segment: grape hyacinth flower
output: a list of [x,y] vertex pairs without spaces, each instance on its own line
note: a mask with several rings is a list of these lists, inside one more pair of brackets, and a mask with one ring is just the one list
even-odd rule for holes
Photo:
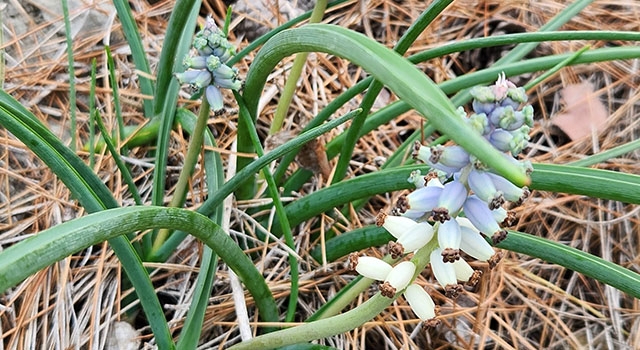
[[405,298],[414,312],[421,320],[426,321],[426,325],[431,327],[435,326],[440,322],[434,319],[438,313],[434,302],[428,293],[423,288],[416,284],[411,283],[415,273],[416,268],[415,264],[409,261],[403,261],[392,267],[391,265],[381,259],[365,256],[360,257],[357,253],[352,253],[349,258],[350,269],[356,271],[364,277],[384,282],[379,287],[381,295],[391,299],[399,292],[404,290],[403,294]]
[[237,68],[229,67],[226,63],[235,53],[235,47],[227,40],[225,35],[216,25],[212,18],[208,17],[204,26],[196,35],[193,42],[193,46],[196,51],[196,56],[187,55],[182,62],[187,70],[180,73],[176,73],[176,77],[181,84],[190,84],[197,92],[204,88],[204,94],[211,109],[217,115],[224,111],[224,102],[222,93],[220,89],[240,90],[242,85]]
[[[531,194],[526,187],[520,188],[494,172],[458,145],[440,145],[429,147],[416,142],[414,149],[414,158],[423,161],[432,169],[424,178],[419,171],[413,171],[407,180],[417,188],[412,193],[400,197],[389,215],[382,212],[378,215],[376,223],[390,233],[396,239],[388,244],[388,250],[393,260],[414,254],[412,261],[403,261],[394,266],[376,258],[351,256],[352,267],[363,276],[385,282],[379,287],[382,295],[392,298],[403,290],[405,297],[416,314],[423,320],[435,318],[433,301],[424,288],[412,283],[412,279],[418,275],[414,261],[429,261],[433,275],[447,297],[455,299],[464,289],[461,283],[471,286],[477,285],[482,272],[473,269],[460,253],[479,261],[488,262],[490,268],[494,267],[501,257],[488,241],[488,236],[495,245],[507,238],[507,226],[514,224],[515,214],[502,207],[508,202],[518,206]],[[524,89],[509,82],[502,73],[494,85],[487,87],[476,87],[471,90],[473,112],[465,121],[508,159],[519,164],[526,173],[532,170],[530,163],[517,161],[514,157],[527,147],[528,133],[533,124],[533,110],[531,106],[520,107],[527,99]]]

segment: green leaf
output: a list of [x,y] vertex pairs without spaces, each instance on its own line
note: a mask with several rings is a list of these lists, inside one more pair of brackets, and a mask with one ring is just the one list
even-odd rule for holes
[[[424,165],[413,165],[409,166],[387,169],[367,174],[332,185],[321,189],[290,203],[285,208],[291,226],[295,226],[317,215],[358,199],[363,198],[382,193],[395,191],[412,187],[413,185],[407,181],[410,174],[413,170],[421,170],[426,174],[428,168]],[[281,235],[280,222],[276,219],[273,225],[272,232],[277,235]]]
[[[0,91],[0,124],[8,130],[32,150],[58,177],[70,190],[73,195],[88,212],[96,212],[109,208],[117,208],[118,204],[108,189],[102,182],[82,161],[78,156],[62,143],[23,106],[4,91]],[[138,256],[127,238],[123,236],[112,237],[109,242],[121,263],[139,298],[159,347],[168,349],[173,348],[173,343],[164,314],[150,279]]]
[[[211,215],[216,208],[221,205],[225,198],[242,185],[245,180],[253,176],[264,167],[274,160],[292,151],[313,139],[329,131],[354,117],[361,110],[355,110],[342,116],[306,132],[278,147],[261,157],[257,159],[241,171],[238,171],[235,176],[222,186],[218,191],[214,193],[198,208],[198,212],[204,215]],[[157,253],[159,257],[167,256],[185,237],[184,233],[175,232],[167,241],[163,247]]]
[[[335,167],[333,177],[330,183],[335,183],[341,181],[347,173],[355,146],[361,135],[361,130],[379,93],[383,87],[383,82],[373,80],[368,88],[366,93],[362,100],[360,107],[364,110],[362,114],[355,118],[347,131],[342,143],[342,149],[337,163]],[[404,55],[408,49],[423,31],[453,0],[439,0],[433,2],[411,25],[398,41],[393,49],[401,55]]]
[[[149,97],[154,95],[154,91],[152,83],[148,76],[151,72],[147,59],[145,50],[139,33],[137,28],[137,24],[132,13],[128,0],[114,0],[113,3],[116,9],[127,43],[130,47],[133,60],[137,70],[143,74],[138,74],[140,85],[141,93]],[[144,115],[148,118],[153,116],[152,106],[153,101],[148,98],[143,99],[144,111]]]
[[156,146],[155,163],[153,178],[152,205],[163,205],[165,197],[165,186],[167,159],[169,150],[170,135],[172,130],[178,94],[180,86],[172,73],[183,71],[182,59],[188,51],[191,44],[200,7],[201,0],[182,0],[177,2],[175,7],[172,11],[159,62],[154,100],[154,118],[159,118],[161,122],[159,128]]
[[[429,119],[437,129],[446,134],[486,164],[499,172],[515,183],[521,185],[527,184],[529,180],[515,165],[504,158],[483,137],[472,130],[457,113],[456,109],[446,96],[428,77],[400,55],[363,35],[344,28],[325,24],[310,24],[300,28],[292,29],[279,33],[266,43],[255,58],[247,75],[245,90],[245,96],[257,96],[261,93],[268,75],[279,61],[289,55],[300,52],[319,51],[336,55],[347,59],[360,66],[388,87],[403,100]],[[258,100],[254,98],[247,100],[249,110],[255,118]]]
[[216,224],[207,217],[187,209],[145,206],[110,209],[72,220],[43,231],[0,252],[0,292],[4,291],[39,270],[89,246],[132,232],[157,228],[181,229],[190,233],[201,240],[221,257],[225,262],[240,278],[254,298],[260,312],[261,319],[268,322],[276,322],[278,318],[278,309],[264,279],[253,263],[227,234]]
[[605,170],[594,169],[564,165],[540,164],[534,164],[534,170],[531,175],[532,181],[531,187],[532,189],[583,195],[596,198],[615,200],[627,203],[640,204],[640,176]]
[[524,233],[514,231],[510,231],[506,239],[496,246],[501,248],[539,258],[550,263],[560,265],[611,286],[636,298],[640,298],[640,274],[634,272],[618,265],[577,249],[539,237]]

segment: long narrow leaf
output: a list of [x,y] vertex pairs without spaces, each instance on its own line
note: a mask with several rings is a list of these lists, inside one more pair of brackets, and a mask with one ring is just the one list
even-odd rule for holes
[[[116,208],[118,204],[108,189],[102,182],[82,161],[78,156],[63,144],[23,106],[4,91],[0,91],[0,124],[8,130],[30,148],[58,177],[70,190],[73,195],[88,212],[96,212],[109,208]],[[121,262],[126,273],[133,285],[139,298],[157,342],[160,347],[169,349],[173,347],[173,343],[163,310],[156,295],[150,279],[138,256],[127,238],[123,236],[117,236],[108,241]]]
[[[369,115],[371,109],[379,93],[384,86],[383,82],[377,80],[373,80],[361,102],[360,107],[364,110],[361,115],[354,119],[343,140],[340,156],[334,170],[334,174],[331,183],[335,183],[341,181],[347,172],[355,146],[361,135],[361,129]],[[423,31],[453,0],[439,0],[433,2],[418,18],[401,37],[393,49],[401,55],[404,55],[411,45]]]
[[256,301],[262,320],[274,322],[278,320],[278,309],[262,275],[239,247],[221,228],[207,217],[187,209],[146,206],[110,209],[72,220],[43,231],[8,248],[0,253],[0,292],[15,285],[37,271],[78,251],[106,240],[132,232],[157,228],[183,229],[194,235],[215,251],[241,279]]
[[[446,95],[425,75],[400,55],[363,35],[340,27],[323,24],[311,24],[301,28],[291,29],[278,34],[266,43],[256,57],[247,76],[245,91],[245,96],[258,96],[262,90],[268,75],[281,59],[294,53],[308,51],[319,51],[334,54],[347,59],[361,66],[377,79],[384,83],[402,99],[428,118],[437,129],[450,137],[486,164],[495,169],[515,183],[521,185],[528,183],[528,179],[515,165],[504,158],[482,137],[476,133],[460,117]],[[247,100],[249,109],[255,118],[257,107],[257,99]]]
[[[198,208],[198,212],[207,216],[211,215],[217,207],[221,205],[225,198],[242,185],[245,180],[253,176],[264,167],[274,160],[292,151],[313,139],[323,134],[354,117],[361,110],[355,110],[345,115],[306,132],[294,139],[287,142],[261,157],[257,159],[241,171],[237,172],[235,176],[226,183],[216,192],[205,201],[202,206]],[[185,237],[185,232],[175,232],[167,241],[163,247],[158,251],[156,259],[167,257],[178,245]]]
[[[585,195],[596,198],[615,200],[627,203],[640,204],[640,176],[611,171],[561,165],[541,164],[534,164],[534,170],[531,175],[532,181],[530,189]],[[412,165],[399,168],[380,171],[368,174],[322,189],[291,203],[285,208],[291,225],[296,225],[301,222],[333,208],[363,197],[404,189],[409,189],[414,186],[405,180],[412,170],[421,170],[424,174],[428,170],[422,165]],[[327,246],[333,249],[327,254],[327,260],[331,261],[351,252],[377,245],[388,237],[386,231],[366,229],[360,232],[369,236],[366,241],[355,235],[345,234],[335,237],[327,242]],[[273,227],[274,234],[279,232],[279,227],[276,220]],[[311,254],[318,260],[320,252],[316,250]]]
[[539,237],[520,232],[510,231],[506,240],[497,245],[498,247],[535,257],[554,264],[560,265],[611,286],[636,298],[640,298],[640,274],[580,250],[555,242]]
[[156,145],[155,164],[153,178],[152,205],[164,205],[167,160],[169,149],[170,134],[173,126],[179,87],[177,80],[173,77],[173,73],[183,71],[182,60],[191,45],[194,30],[199,11],[201,0],[180,0],[176,5],[171,15],[160,58],[154,102],[154,118],[160,118],[161,122],[158,131],[158,137]]
[[590,197],[613,200],[634,204],[640,204],[640,176],[611,171],[563,165],[543,164],[535,164],[532,176],[533,181],[531,187],[533,189],[584,195]]
[[138,74],[141,92],[144,95],[150,97],[143,99],[144,115],[148,118],[153,117],[153,101],[149,98],[155,94],[152,83],[148,76],[151,72],[147,59],[145,50],[134,18],[128,0],[114,0],[113,2],[120,20],[125,37],[130,48],[132,57],[137,70],[146,74]]

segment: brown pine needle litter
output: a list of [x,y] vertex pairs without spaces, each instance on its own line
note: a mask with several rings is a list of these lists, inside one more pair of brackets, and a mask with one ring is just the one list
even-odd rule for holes
[[[473,266],[486,271],[478,287],[465,293],[453,303],[440,294],[428,275],[419,277],[418,283],[427,286],[443,314],[441,327],[424,331],[404,300],[399,299],[385,312],[355,330],[320,342],[341,349],[487,349],[640,349],[640,306],[634,298],[568,269],[507,251],[501,263],[493,270],[479,263]],[[120,289],[122,271],[116,258],[106,243],[90,247],[34,275],[0,297],[0,349],[104,349],[115,321],[124,320],[140,325],[140,320],[127,320],[119,302],[133,291]],[[535,109],[536,121],[527,155],[534,162],[568,163],[638,138],[640,103],[638,60],[630,60],[567,67],[528,94]],[[11,2],[13,23],[4,18],[6,67],[3,87],[28,108],[66,143],[69,139],[69,83],[61,17],[43,16],[44,10],[22,2]],[[518,211],[517,230],[554,240],[639,271],[639,208],[634,205],[573,195],[536,192]],[[22,143],[0,128],[0,250],[35,233],[85,214],[63,185]],[[117,127],[102,45],[109,43],[117,65],[121,103],[127,125],[143,124],[140,90],[118,20],[102,28],[84,28],[74,38],[78,99],[78,150],[87,139],[90,59],[97,58],[99,75],[96,103],[109,129]],[[458,39],[537,30],[571,2],[558,0],[524,1],[463,1],[453,3],[411,47],[409,54]],[[296,320],[302,322],[356,276],[346,270],[344,260],[321,266],[309,256],[310,249],[320,243],[311,241],[308,234],[316,227],[341,233],[372,223],[379,209],[389,210],[398,193],[377,195],[361,211],[352,211],[340,221],[324,216],[295,227],[297,252],[301,256],[299,314]],[[364,71],[338,58],[323,54],[310,55],[283,128],[295,133],[337,95],[367,75]],[[390,48],[429,3],[415,0],[352,1],[326,13],[325,21],[363,32]],[[187,239],[166,263],[148,264],[174,335],[180,332],[193,293],[202,245],[194,239]],[[249,240],[257,244],[255,265],[261,269],[278,303],[286,302],[290,286],[287,252],[279,245],[256,242],[257,222],[243,212],[246,208],[263,205],[263,200],[235,203],[231,215],[231,234],[238,240]],[[551,118],[563,112],[562,87],[587,81],[594,86],[594,95],[608,110],[607,124],[590,135],[572,141],[552,125]],[[410,111],[362,138],[354,153],[349,177],[377,170],[380,160],[391,155],[404,137],[421,125],[421,117]],[[226,267],[219,270],[205,319],[200,349],[223,348],[239,339],[238,325]],[[565,30],[617,30],[640,31],[640,2],[632,0],[596,1],[560,29]],[[134,2],[134,12],[153,69],[158,59],[173,1]],[[455,54],[418,65],[437,82],[483,68],[499,59],[505,48]],[[265,136],[293,57],[282,62],[268,81],[258,130]],[[95,170],[125,207],[134,203],[108,153],[96,155]],[[151,187],[151,146],[135,148],[127,157],[144,201],[148,199]],[[210,119],[224,162],[228,161],[235,136],[236,113]],[[174,186],[188,141],[179,130],[173,133],[168,172],[168,186]],[[564,53],[590,44],[595,49],[609,44],[601,42],[553,42],[542,44],[531,56]],[[640,175],[638,151],[602,163],[601,168]],[[194,209],[206,198],[203,170],[196,168],[186,205]],[[234,29],[251,15],[235,14],[229,40],[245,47],[247,34]],[[328,175],[320,171],[298,196],[302,196],[327,186]],[[225,5],[219,0],[205,2],[202,14],[212,13],[220,24]],[[154,347],[148,326],[137,330],[144,348]],[[258,324],[250,294],[246,293],[251,329]],[[387,90],[378,98],[378,108],[396,100]],[[100,12],[101,4],[72,10],[73,16],[91,8]],[[372,288],[354,303],[365,302],[376,290]],[[320,140],[323,144],[344,130],[345,126]],[[249,59],[236,66],[246,73]],[[520,85],[533,77],[514,77]],[[360,96],[346,107],[357,108]],[[336,160],[329,160],[332,171]]]

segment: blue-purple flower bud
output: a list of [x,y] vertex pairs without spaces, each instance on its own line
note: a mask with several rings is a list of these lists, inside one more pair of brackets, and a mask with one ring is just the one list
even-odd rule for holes
[[501,191],[505,199],[509,201],[513,202],[517,205],[521,204],[531,194],[527,187],[520,188],[512,183],[508,180],[501,176],[493,173],[487,173],[497,190]]
[[466,200],[463,207],[464,213],[471,223],[481,232],[487,235],[491,235],[494,243],[498,243],[506,238],[506,231],[501,228],[494,218],[493,214],[486,204],[476,196],[469,196]]
[[511,146],[514,139],[514,135],[510,132],[506,130],[502,129],[494,129],[489,136],[489,142],[497,149],[503,152],[511,151]]
[[180,73],[176,73],[176,77],[180,83],[185,84],[190,84],[197,88],[201,88],[207,85],[211,82],[212,78],[211,73],[205,70],[189,70]]
[[465,166],[469,164],[469,154],[465,151],[463,147],[457,145],[447,146],[437,145],[439,146],[435,146],[435,151],[432,147],[432,159],[434,159],[434,155],[439,154],[438,161],[433,163],[438,163],[451,168],[456,168],[460,169]]
[[220,58],[214,55],[211,55],[207,57],[206,62],[206,66],[209,71],[213,72],[217,69],[223,65],[223,64],[220,59]]
[[[478,101],[477,102],[481,104],[489,104],[489,103],[493,105],[496,101],[496,97],[494,91],[491,87],[483,86],[474,86],[470,91],[470,95],[474,98],[474,102]],[[477,113],[486,113],[485,111],[481,111],[475,110],[475,104],[474,106],[474,111]]]
[[230,89],[236,91],[240,90],[242,87],[242,81],[238,79],[226,79],[222,78],[224,79],[216,79],[214,80],[214,84],[220,88],[225,88]]
[[520,128],[525,125],[529,127],[533,126],[533,106],[527,105],[520,111],[516,111],[513,113],[506,113],[501,116],[498,127],[511,131],[516,130]]
[[[211,70],[214,76],[214,79],[227,79],[238,80],[238,74],[239,76],[237,69],[230,67],[225,64],[221,64],[216,68]],[[211,56],[214,57],[216,56]]]
[[458,212],[464,203],[468,193],[466,188],[460,181],[451,181],[445,185],[440,196],[439,197],[437,206],[432,211],[432,216],[434,221],[439,221],[442,223],[450,219],[452,214],[453,215]]
[[439,224],[437,231],[437,235],[439,247],[442,249],[442,260],[448,262],[453,262],[460,259],[460,252],[461,232],[459,224],[456,220],[449,220]]
[[516,86],[509,88],[507,91],[507,99],[504,100],[506,100],[510,99],[512,102],[512,104],[517,104],[512,108],[516,109],[519,105],[520,104],[524,103],[527,101],[527,97],[525,89],[522,87],[514,87]]
[[503,107],[502,106],[494,109],[492,113],[488,117],[491,124],[495,127],[501,127],[500,124],[501,120],[506,119],[515,119],[515,110],[511,106]]
[[201,70],[207,68],[207,56],[192,56],[187,54],[184,58],[183,61],[183,65],[188,68],[197,69]]
[[224,100],[223,96],[221,92],[217,87],[213,85],[209,85],[205,90],[205,96],[210,106],[210,109],[214,111],[216,114],[224,110]]
[[213,51],[208,45],[208,40],[205,38],[200,36],[196,36],[194,39],[193,43],[193,47],[197,50],[199,55],[202,56],[207,56],[212,55]]
[[213,54],[220,58],[220,60],[224,63],[226,63],[235,53],[235,47],[227,42],[228,45],[224,46],[220,46],[216,48],[213,50]]
[[530,129],[527,125],[523,125],[518,129],[512,132],[513,138],[511,142],[510,147],[511,154],[515,157],[520,153],[528,146],[528,142],[530,138],[529,133]]
[[490,209],[495,209],[501,206],[505,201],[503,194],[499,191],[496,188],[487,172],[476,170],[475,169],[469,172],[468,181],[469,188],[481,199],[487,203]]
[[439,199],[443,191],[443,188],[436,186],[426,186],[416,190],[406,196],[407,203],[408,205],[408,209],[420,211],[424,212],[428,212],[432,210],[439,205]]
[[[419,141],[415,141],[414,146],[413,157],[422,161],[427,164],[434,169],[446,173],[447,177],[456,172],[460,170],[460,168],[446,166],[440,163],[432,162],[431,159],[434,159],[435,155],[432,154],[432,148],[421,145]],[[439,155],[436,156],[439,157]]]
[[481,102],[477,100],[474,99],[472,102],[472,106],[473,110],[476,114],[481,114],[490,115],[494,110],[497,106],[495,102],[491,101],[492,102]]

